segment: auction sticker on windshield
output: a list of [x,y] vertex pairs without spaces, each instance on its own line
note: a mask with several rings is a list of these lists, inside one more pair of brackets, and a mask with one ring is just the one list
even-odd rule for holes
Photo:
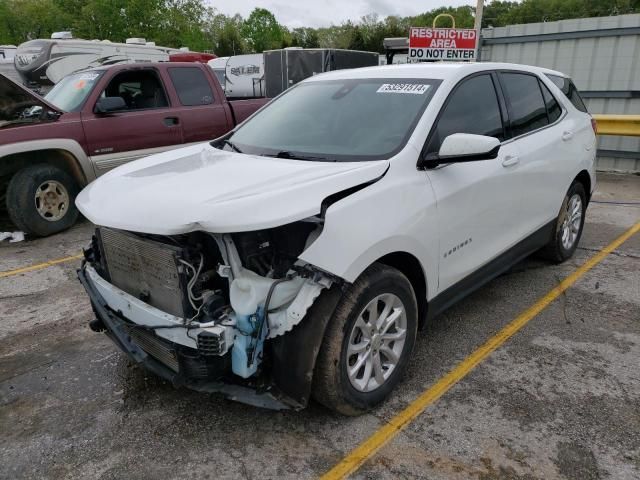
[[377,93],[393,93],[416,94],[423,94],[428,91],[430,85],[425,84],[403,83],[386,83],[381,85],[377,91]]

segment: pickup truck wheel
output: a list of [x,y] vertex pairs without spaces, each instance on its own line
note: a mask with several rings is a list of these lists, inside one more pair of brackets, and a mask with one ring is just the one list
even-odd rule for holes
[[586,194],[583,186],[579,181],[572,184],[563,200],[559,214],[556,220],[553,236],[549,242],[543,249],[541,253],[549,260],[556,263],[560,263],[566,260],[572,256],[577,248],[582,232],[585,218],[586,208]]
[[75,198],[79,190],[77,183],[67,173],[56,167],[44,164],[38,164],[20,170],[13,176],[8,185],[6,203],[10,219],[21,230],[30,235],[44,237],[67,229],[75,223],[79,215],[78,211],[75,205]]
[[403,274],[394,268],[379,264],[375,264],[368,269],[348,288],[336,309],[327,327],[316,365],[313,389],[314,398],[329,408],[346,415],[358,415],[370,409],[384,400],[400,380],[405,370],[415,342],[417,331],[417,304],[411,284]]

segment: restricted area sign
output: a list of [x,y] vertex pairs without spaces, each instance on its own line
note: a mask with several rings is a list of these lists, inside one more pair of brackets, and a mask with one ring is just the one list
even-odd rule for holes
[[412,61],[429,60],[448,60],[452,61],[461,60],[475,60],[477,37],[477,32],[473,29],[439,28],[418,27],[411,27],[409,39],[409,56]]

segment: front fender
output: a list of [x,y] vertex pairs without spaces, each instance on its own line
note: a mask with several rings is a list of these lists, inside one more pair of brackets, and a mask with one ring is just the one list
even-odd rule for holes
[[438,236],[436,203],[428,179],[414,170],[408,174],[389,178],[389,173],[378,182],[335,203],[327,210],[323,229],[320,235],[301,255],[299,259],[352,283],[365,269],[385,255],[402,252],[410,254],[420,262],[426,279],[428,298],[436,293],[439,240]]
[[24,153],[31,153],[39,151],[52,150],[60,151],[70,156],[73,162],[72,168],[74,175],[87,184],[95,179],[95,173],[91,162],[81,146],[77,141],[70,139],[44,139],[30,141],[11,143],[4,145],[0,145],[0,164],[4,158],[12,155]]
[[304,408],[310,396],[316,359],[323,342],[326,328],[342,295],[342,291],[339,285],[335,284],[328,290],[324,290],[309,309],[303,320],[287,334],[277,337],[270,341],[272,356],[272,376],[273,382],[279,391],[299,404],[299,408]]

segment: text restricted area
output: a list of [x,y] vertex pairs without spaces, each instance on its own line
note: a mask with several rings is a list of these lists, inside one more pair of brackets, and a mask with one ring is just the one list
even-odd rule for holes
[[438,28],[418,27],[411,27],[410,31],[409,46],[409,55],[412,60],[474,60],[476,55],[477,35],[476,30],[471,29]]

